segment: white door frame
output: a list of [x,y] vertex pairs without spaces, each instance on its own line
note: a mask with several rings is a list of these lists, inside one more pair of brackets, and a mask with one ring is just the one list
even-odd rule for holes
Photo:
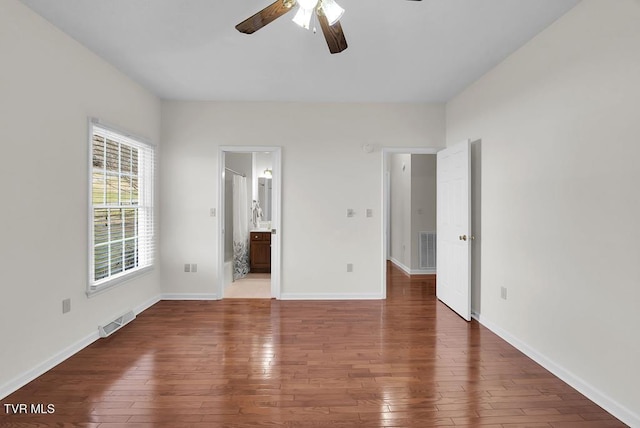
[[381,227],[382,235],[381,259],[382,275],[381,287],[380,294],[384,300],[387,296],[387,249],[389,244],[388,239],[388,233],[387,228],[389,224],[390,206],[390,188],[388,189],[386,185],[386,172],[388,168],[388,158],[390,154],[435,154],[446,147],[436,148],[412,147],[382,147],[382,181],[381,185],[383,196]]
[[218,299],[224,298],[225,279],[224,274],[225,253],[224,249],[225,241],[224,237],[225,203],[225,152],[243,153],[264,152],[271,152],[273,161],[272,170],[272,214],[271,225],[272,229],[271,244],[271,298],[281,299],[281,244],[282,240],[281,219],[281,188],[282,184],[281,163],[281,147],[277,146],[218,146],[218,222],[217,226],[218,232],[218,269],[216,295]]

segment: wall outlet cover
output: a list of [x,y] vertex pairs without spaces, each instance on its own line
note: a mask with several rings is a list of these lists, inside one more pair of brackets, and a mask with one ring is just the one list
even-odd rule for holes
[[71,299],[69,298],[62,300],[62,314],[70,312],[71,308]]
[[189,264],[184,264],[184,272],[190,272],[191,270],[191,265]]

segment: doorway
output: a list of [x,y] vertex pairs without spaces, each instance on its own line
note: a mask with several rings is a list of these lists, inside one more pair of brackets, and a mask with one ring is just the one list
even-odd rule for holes
[[[392,250],[391,223],[392,219],[391,200],[391,171],[392,157],[395,155],[437,155],[438,149],[433,148],[382,148],[383,162],[382,168],[383,172],[383,217],[382,225],[383,224],[382,269],[382,285],[381,294],[385,299],[387,295],[387,260],[392,260]],[[414,249],[418,252],[418,246]]]
[[219,234],[217,298],[280,298],[281,242],[281,172],[281,147],[243,146],[221,146],[219,150],[219,203],[218,230]]
[[[470,177],[470,204],[469,209],[470,223],[466,231],[461,231],[462,235],[456,237],[468,243],[471,247],[470,256],[470,272],[469,291],[470,317],[463,317],[466,319],[479,316],[480,311],[481,279],[480,265],[481,255],[481,175],[482,140],[478,139],[473,141],[467,141],[470,161],[468,165]],[[381,265],[383,270],[381,295],[386,299],[387,275],[387,259],[391,250],[390,233],[390,180],[389,168],[390,156],[394,154],[437,154],[441,149],[419,148],[383,148],[383,181],[382,185],[383,195],[383,219],[382,224],[383,230],[382,261]],[[440,198],[440,190],[438,190],[438,198]],[[440,177],[436,180],[440,184]],[[469,238],[465,240],[465,233]],[[441,229],[440,224],[436,229]],[[443,269],[447,271],[451,269]]]

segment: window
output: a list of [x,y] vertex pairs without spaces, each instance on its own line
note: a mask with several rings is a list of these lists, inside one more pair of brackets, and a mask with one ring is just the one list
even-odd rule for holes
[[154,251],[154,197],[153,193],[154,175],[154,147],[139,140],[93,121],[90,125],[90,169],[91,173],[90,194],[90,239],[89,294],[97,292],[130,278],[134,274],[140,273],[153,267]]

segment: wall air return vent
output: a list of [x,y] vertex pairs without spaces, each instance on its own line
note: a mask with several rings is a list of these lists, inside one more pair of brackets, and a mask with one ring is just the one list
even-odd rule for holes
[[420,232],[419,241],[420,269],[436,269],[436,232]]

